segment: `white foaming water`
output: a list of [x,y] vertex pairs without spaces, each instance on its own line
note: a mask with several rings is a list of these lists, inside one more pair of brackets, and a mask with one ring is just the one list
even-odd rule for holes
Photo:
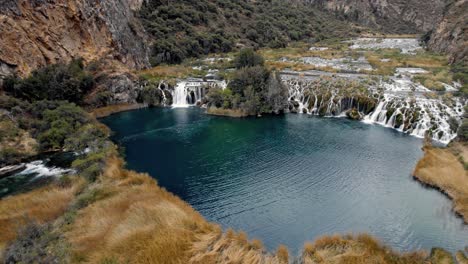
[[[333,81],[320,81],[321,76],[309,77],[309,79],[288,75],[283,81],[289,90],[289,100],[296,112],[333,117],[344,116],[350,109],[356,109],[363,118],[363,122],[382,125],[414,136],[423,138],[429,131],[433,140],[446,144],[456,137],[456,128],[450,125],[452,120],[460,122],[463,115],[463,103],[461,98],[455,98],[445,101],[439,98],[435,99],[425,98],[424,93],[430,91],[425,87],[412,81],[408,76],[398,77],[394,76],[386,81],[380,80],[374,84],[360,80],[367,86],[367,92],[347,90],[346,86],[337,87]],[[349,81],[357,81],[352,77],[340,77]]]
[[354,49],[400,49],[402,53],[413,53],[418,50],[422,49],[418,39],[412,38],[358,38],[348,42],[350,42],[354,44],[349,48]]
[[174,108],[179,107],[188,107],[187,100],[188,92],[186,88],[186,82],[184,81],[176,84],[173,94],[173,106]]
[[165,92],[162,88],[163,84],[165,88],[166,86],[167,88],[166,84],[165,84],[162,82],[160,82],[158,86],[158,88],[161,92],[163,100],[162,103],[163,106],[166,106],[167,100],[167,98]]
[[350,57],[340,58],[326,59],[318,57],[304,57],[300,59],[303,63],[313,65],[316,67],[329,67],[340,70],[360,72],[361,71],[371,71],[374,69],[364,57],[359,57],[358,59],[354,59]]
[[22,171],[17,174],[19,175],[36,174],[36,177],[43,177],[58,176],[69,173],[73,172],[73,170],[71,169],[66,169],[55,167],[47,167],[42,160],[37,160],[39,161],[34,161],[26,164],[26,168]]
[[186,107],[193,106],[200,102],[207,93],[209,88],[218,87],[223,89],[227,86],[225,81],[210,80],[196,79],[192,78],[187,80],[179,81],[172,92],[173,102],[172,108],[181,108]]
[[442,143],[447,144],[456,137],[456,131],[453,131],[449,123],[449,119],[452,118],[459,121],[463,113],[462,109],[463,107],[461,103],[457,101],[453,107],[444,104],[441,100],[435,99],[402,97],[389,94],[385,94],[383,99],[379,102],[374,112],[364,117],[364,122],[371,123],[375,123],[401,131],[417,137],[424,138],[427,131],[432,131],[432,139],[436,140]]

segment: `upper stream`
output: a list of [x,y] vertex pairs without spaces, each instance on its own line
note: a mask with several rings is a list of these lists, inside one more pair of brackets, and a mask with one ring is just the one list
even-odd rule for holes
[[306,240],[310,241],[322,235],[367,232],[379,238],[392,247],[403,251],[441,247],[454,251],[468,246],[468,229],[451,209],[451,201],[438,191],[424,187],[410,176],[414,167],[423,154],[421,150],[422,140],[381,126],[339,118],[323,118],[289,114],[284,116],[238,119],[210,116],[203,114],[203,110],[196,108],[149,108],[114,115],[101,120],[115,132],[114,140],[124,146],[129,169],[148,173],[157,179],[159,184],[188,202],[208,220],[218,223],[224,227],[244,231],[252,238],[260,238],[269,250],[273,250],[280,244],[286,245],[296,254]]

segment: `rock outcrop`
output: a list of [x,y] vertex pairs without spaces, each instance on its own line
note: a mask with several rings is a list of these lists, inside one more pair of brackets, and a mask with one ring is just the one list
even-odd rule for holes
[[139,78],[124,64],[115,60],[103,59],[96,62],[92,70],[95,82],[95,86],[92,92],[87,95],[85,99],[85,104],[95,107],[101,107],[110,105],[127,104],[136,104],[142,89],[142,85],[140,85]]
[[324,9],[335,12],[339,16],[355,21],[369,27],[379,29],[385,32],[392,33],[420,33],[429,31],[435,27],[442,17],[443,11],[447,0],[432,0],[430,1],[422,0],[333,0],[303,0],[319,6]]
[[468,0],[457,0],[447,6],[445,10],[443,19],[432,33],[428,45],[429,49],[434,50],[432,51],[447,53],[450,57],[451,62],[461,62],[468,63],[467,59],[468,51],[468,17],[466,13],[468,9]]
[[33,70],[49,64],[70,60],[74,58],[81,57],[88,61],[92,61],[104,57],[115,59],[123,63],[130,68],[143,68],[149,66],[145,33],[138,20],[133,13],[141,5],[140,1],[131,0],[4,0],[0,2],[0,77],[14,73],[24,76]]

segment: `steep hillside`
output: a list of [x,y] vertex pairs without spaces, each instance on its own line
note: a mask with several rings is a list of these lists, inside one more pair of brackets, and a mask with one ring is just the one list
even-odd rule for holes
[[468,15],[467,17],[468,4],[468,0],[457,0],[447,6],[442,21],[435,29],[430,37],[428,44],[429,48],[435,51],[449,54],[452,62],[462,62],[467,63],[468,49],[468,37],[467,33],[468,27]]
[[69,61],[73,58],[82,57],[87,61],[108,57],[118,60],[133,68],[141,68],[148,65],[147,50],[144,31],[139,22],[134,16],[131,8],[138,8],[138,1],[118,0],[113,1],[83,0],[5,0],[0,2],[0,64],[0,77],[16,72],[23,76],[28,74],[33,70],[51,64],[63,61]]
[[157,64],[165,62],[178,63],[187,57],[196,57],[200,55],[218,52],[228,52],[237,47],[249,46],[254,47],[263,47],[268,46],[274,48],[286,46],[290,41],[305,40],[317,41],[329,38],[351,36],[355,35],[361,30],[347,22],[340,21],[327,12],[321,11],[311,5],[305,5],[299,1],[253,1],[245,0],[237,1],[215,0],[189,0],[173,1],[149,0],[143,4],[140,14],[145,28],[154,41],[151,54],[152,64]]
[[421,33],[431,30],[437,23],[441,19],[444,7],[447,0],[433,0],[429,1],[419,0],[330,0],[304,0],[307,2],[312,3],[324,9],[335,12],[338,17],[355,21],[372,28],[380,29],[388,33]]

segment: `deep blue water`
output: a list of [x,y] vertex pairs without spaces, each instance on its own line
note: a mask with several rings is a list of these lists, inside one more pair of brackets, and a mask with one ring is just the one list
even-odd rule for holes
[[141,172],[147,172],[157,179],[160,185],[184,199],[209,220],[247,233],[249,238],[260,238],[269,249],[274,249],[280,244],[284,244],[297,253],[304,243],[325,234],[369,232],[399,250],[429,249],[438,245],[452,251],[462,249],[468,245],[468,229],[452,211],[449,199],[437,191],[426,188],[412,179],[411,173],[418,159],[422,157],[421,140],[387,128],[336,118],[312,118],[305,115],[240,119],[208,116],[199,109],[167,109],[153,108],[121,113],[101,120],[115,132],[114,140],[124,147],[129,168]]

